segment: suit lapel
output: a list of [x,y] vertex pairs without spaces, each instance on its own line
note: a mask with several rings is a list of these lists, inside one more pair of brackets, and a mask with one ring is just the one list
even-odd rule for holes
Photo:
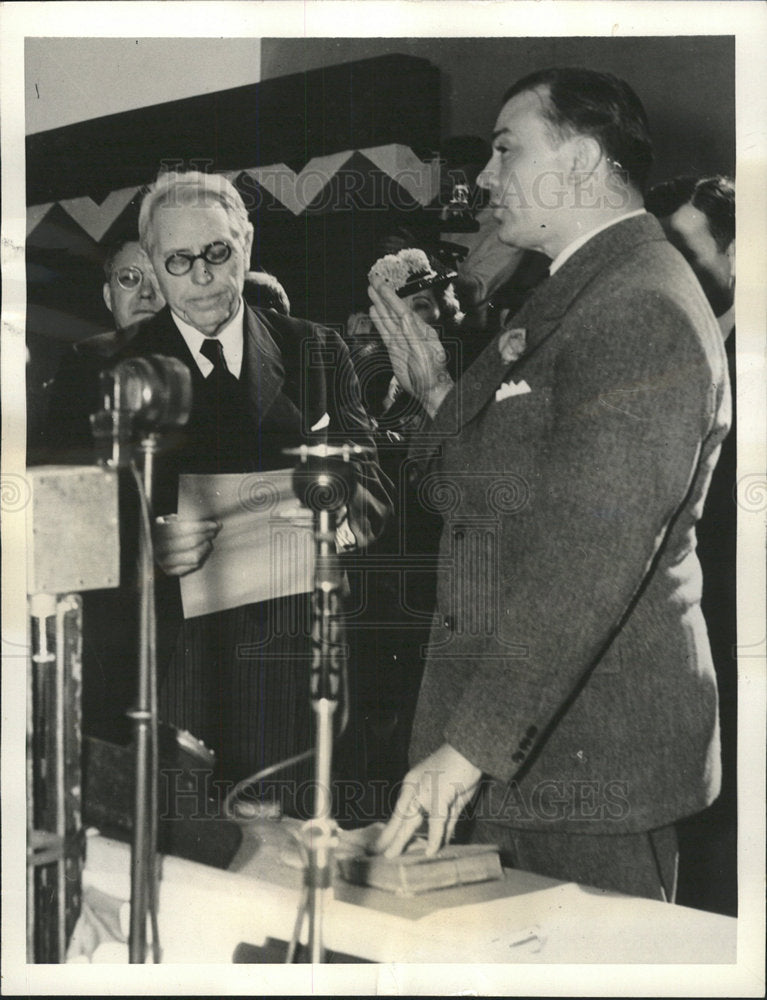
[[335,346],[324,337],[321,329],[305,321],[282,316],[269,312],[256,312],[255,316],[267,338],[259,349],[266,348],[276,360],[281,376],[280,393],[283,399],[279,400],[273,397],[274,411],[290,412],[290,423],[300,427],[303,435],[325,416],[330,405],[328,389],[329,373],[338,362]]
[[248,397],[260,421],[267,414],[284,389],[285,381],[285,370],[281,353],[268,328],[246,305],[244,323],[244,346],[243,373],[246,379]]
[[188,347],[185,340],[176,326],[169,307],[165,306],[155,317],[140,325],[138,333],[128,341],[125,355],[152,354],[170,356],[182,361],[190,370],[193,376],[199,368]]
[[[285,381],[285,371],[280,350],[267,325],[245,305],[243,330],[244,344],[241,380],[245,378],[245,386],[248,400],[257,423],[270,411],[280,395],[284,393]],[[126,354],[165,354],[183,361],[190,369],[193,380],[203,379],[198,366],[183,337],[176,327],[169,309],[165,307],[154,318],[143,325],[141,331],[129,344],[126,350]],[[291,412],[290,422],[300,421],[300,413],[294,402],[285,397],[284,402]]]
[[[499,342],[503,332],[497,334],[475,361],[461,377],[441,406],[435,418],[432,431],[436,434],[454,432],[456,419],[459,427],[469,423],[492,397],[507,374],[521,359],[529,356],[531,350],[540,343],[545,331],[553,332],[553,321],[545,326],[542,321],[536,320],[539,305],[546,301],[546,287],[553,279],[544,280],[533,292],[519,311],[509,322],[506,328],[524,328],[527,333],[527,347],[520,359],[511,363],[503,359],[499,349]],[[525,324],[534,322],[538,338],[531,344],[531,328]]]
[[526,349],[519,359],[511,363],[504,361],[499,353],[499,341],[503,331],[498,334],[461,378],[449,395],[458,394],[460,403],[456,414],[456,399],[447,397],[434,421],[433,434],[454,432],[456,417],[460,427],[470,422],[493,397],[500,384],[517,365],[525,364],[557,330],[574,301],[607,267],[615,264],[641,242],[666,239],[654,216],[643,215],[615,224],[594,237],[569,259],[556,273],[539,284],[520,309],[507,323],[507,328],[524,328],[526,332]]

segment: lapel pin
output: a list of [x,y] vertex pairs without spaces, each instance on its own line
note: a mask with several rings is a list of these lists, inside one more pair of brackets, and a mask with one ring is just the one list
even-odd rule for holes
[[510,364],[516,361],[523,354],[526,347],[526,329],[522,328],[511,328],[502,332],[499,338],[498,345],[499,352],[503,361]]

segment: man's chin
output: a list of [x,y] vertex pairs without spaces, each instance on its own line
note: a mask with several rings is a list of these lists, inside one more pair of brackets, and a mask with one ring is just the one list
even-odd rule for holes
[[129,322],[134,325],[140,323],[145,322],[156,315],[156,311],[149,310],[145,311],[141,311],[133,313]]
[[519,247],[518,238],[518,229],[512,222],[505,220],[500,223],[497,232],[498,238],[501,243],[510,247],[524,249]]
[[196,329],[207,336],[213,336],[228,322],[232,315],[229,311],[218,308],[214,309],[205,309],[191,310],[182,314],[182,318],[188,323]]

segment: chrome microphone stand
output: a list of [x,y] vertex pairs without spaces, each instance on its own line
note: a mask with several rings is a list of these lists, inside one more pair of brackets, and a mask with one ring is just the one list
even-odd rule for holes
[[338,838],[338,827],[332,818],[331,795],[333,737],[333,717],[339,702],[346,652],[341,618],[343,598],[341,589],[343,577],[336,549],[336,533],[339,511],[347,504],[355,486],[355,472],[350,456],[366,453],[360,446],[319,444],[286,450],[288,454],[297,455],[299,460],[293,475],[294,490],[300,501],[313,511],[315,554],[312,636],[311,700],[316,722],[315,789],[314,815],[302,828],[303,841],[308,861],[304,873],[304,891],[296,926],[296,937],[300,932],[304,917],[308,914],[308,934],[309,956],[312,963],[324,963],[323,913],[324,903],[332,884],[334,851]]
[[[146,925],[148,912],[152,914],[153,924],[156,903],[157,825],[157,774],[158,760],[157,737],[156,650],[155,602],[153,580],[154,568],[151,548],[148,539],[144,538],[139,555],[140,591],[138,696],[136,706],[127,713],[134,725],[136,762],[134,797],[134,818],[131,860],[131,898],[129,948],[129,959],[132,964],[144,964],[146,957]],[[140,441],[139,450],[143,457],[142,468],[143,488],[149,519],[152,513],[154,457],[158,448],[157,435],[150,433]],[[156,931],[152,936],[155,961],[159,960]]]
[[[191,375],[185,365],[177,359],[156,355],[126,359],[101,376],[104,408],[90,417],[100,462],[114,468],[130,468],[136,479],[142,511],[138,562],[140,593],[137,704],[127,714],[133,720],[135,741],[135,787],[130,879],[131,883],[129,947],[130,964],[145,964],[147,915],[151,915],[153,961],[160,961],[156,908],[157,883],[158,763],[156,649],[156,621],[153,554],[151,534],[155,457],[159,449],[158,429],[184,426],[188,419],[192,401]],[[142,455],[140,476],[133,461],[135,449]]]

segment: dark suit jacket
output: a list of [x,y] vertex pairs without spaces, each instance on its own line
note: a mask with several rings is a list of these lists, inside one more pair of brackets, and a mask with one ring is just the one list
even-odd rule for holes
[[[281,454],[280,447],[326,440],[330,443],[348,441],[373,447],[369,420],[361,404],[358,384],[345,346],[337,334],[313,324],[267,311],[251,311],[246,305],[243,371],[243,421],[254,442],[254,451],[245,464],[228,465],[228,457],[205,452],[200,442],[211,442],[206,425],[211,416],[203,410],[204,380],[167,307],[141,326],[119,353],[109,358],[71,356],[62,368],[50,410],[46,461],[93,462],[93,444],[88,415],[99,408],[98,372],[130,357],[155,353],[180,359],[190,370],[193,387],[192,412],[187,426],[164,436],[164,445],[155,463],[154,513],[175,512],[178,474],[182,472],[241,472],[290,467],[295,460]],[[135,499],[130,477],[126,477],[121,505],[122,536],[122,587],[117,591],[85,595],[90,608],[85,691],[87,729],[109,735],[113,716],[122,712],[136,691],[133,668],[136,632],[134,566],[138,523]],[[390,510],[389,487],[374,458],[355,461],[359,489],[350,505],[354,529],[364,542],[377,537]],[[158,615],[158,664],[161,670],[167,665],[182,621],[178,580],[158,572],[156,579]],[[327,429],[317,433],[310,430],[326,412],[331,420]],[[118,679],[125,678],[119,693],[112,699]],[[259,466],[261,453],[268,456],[267,465]],[[115,709],[104,709],[105,701],[115,701]]]
[[[358,383],[345,345],[336,333],[306,321],[280,315],[270,310],[252,310],[245,305],[243,369],[240,378],[245,388],[246,420],[254,438],[264,443],[273,438],[272,447],[264,447],[266,465],[259,467],[258,457],[253,459],[254,470],[291,466],[295,460],[281,454],[281,445],[291,446],[327,441],[332,444],[350,441],[375,449],[370,421],[361,403]],[[177,358],[186,364],[192,376],[193,400],[191,415],[186,427],[170,435],[164,460],[171,472],[218,471],[212,455],[200,454],[199,442],[207,415],[200,412],[204,379],[167,307],[146,323],[112,363],[123,359],[153,353]],[[391,503],[376,460],[354,460],[360,489],[352,511],[364,542],[378,537]],[[165,494],[158,495],[157,514],[173,510],[174,498]],[[310,430],[328,413],[328,428],[315,432]],[[246,467],[224,469],[219,471],[251,471]]]
[[[188,366],[192,377],[193,403],[188,425],[168,435],[168,446],[158,460],[155,511],[159,514],[175,511],[178,473],[185,472],[242,472],[291,467],[295,459],[281,454],[281,447],[327,440],[330,444],[350,441],[374,448],[370,422],[361,404],[358,384],[345,346],[337,334],[309,322],[268,311],[255,311],[245,306],[243,369],[239,378],[244,387],[245,422],[254,442],[254,452],[247,464],[235,464],[203,450],[209,442],[206,425],[210,415],[202,409],[204,379],[167,307],[146,323],[114,361],[152,353],[178,358]],[[351,506],[353,524],[364,542],[379,536],[391,502],[375,459],[355,461],[358,489]],[[315,433],[310,430],[327,413],[330,419],[327,428]]]
[[[279,446],[306,443],[351,441],[374,448],[370,421],[362,406],[358,383],[345,345],[338,334],[309,322],[245,306],[245,349],[241,379],[246,387],[246,415],[255,438],[273,439],[270,451],[281,467],[291,466],[293,459],[281,455]],[[165,434],[164,449],[157,464],[160,481],[155,507],[158,514],[174,510],[175,498],[165,485],[171,474],[186,471],[217,471],[213,456],[199,453],[198,438],[203,429],[205,416],[201,411],[203,377],[167,307],[141,325],[117,354],[104,357],[92,352],[70,352],[59,371],[50,408],[43,461],[92,462],[93,440],[88,417],[103,405],[99,392],[98,373],[129,357],[158,354],[180,359],[189,369],[192,378],[193,402],[189,422],[182,430]],[[353,511],[364,542],[378,536],[390,508],[388,489],[375,461],[354,460],[360,487]],[[326,412],[331,422],[321,433],[310,431]],[[266,467],[278,467],[271,460]],[[249,469],[230,468],[232,472]]]
[[[527,331],[527,350],[513,365],[502,361],[496,338],[464,376],[413,444],[427,470],[421,488],[444,513],[437,609],[411,743],[411,757],[418,761],[447,740],[492,779],[478,805],[483,816],[513,826],[613,834],[654,828],[704,808],[718,792],[720,776],[716,683],[701,605],[701,573],[695,550],[695,526],[730,418],[730,393],[720,332],[695,277],[650,215],[620,222],[593,238],[533,293],[511,324]],[[495,392],[508,379],[530,389],[497,402]]]

